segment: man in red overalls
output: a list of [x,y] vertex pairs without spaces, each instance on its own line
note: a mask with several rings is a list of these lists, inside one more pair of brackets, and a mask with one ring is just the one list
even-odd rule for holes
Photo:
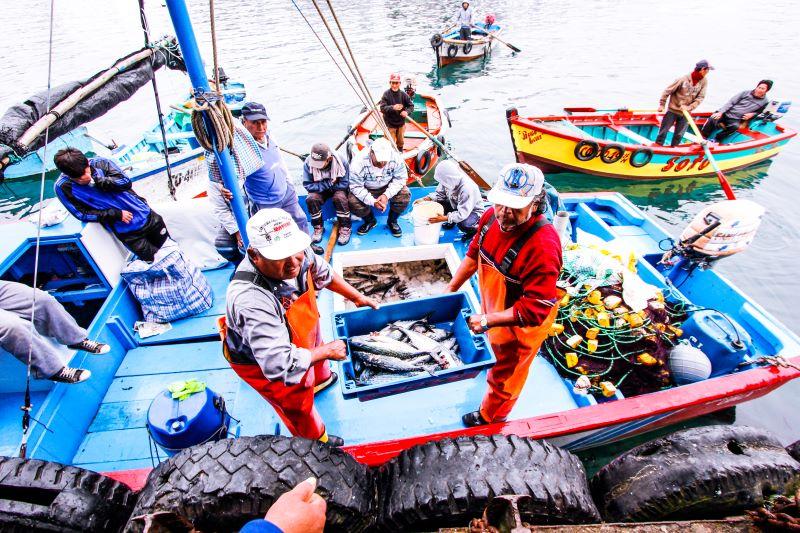
[[530,366],[548,332],[557,312],[557,293],[556,284],[562,264],[561,244],[557,233],[544,215],[545,205],[544,176],[539,169],[530,165],[517,163],[504,166],[487,199],[495,205],[484,213],[464,260],[449,285],[450,292],[457,291],[474,273],[478,273],[482,313],[469,317],[469,327],[476,333],[486,332],[498,361],[488,374],[488,389],[479,409],[462,416],[463,423],[469,427],[506,420],[524,387]]
[[319,314],[316,301],[316,291],[326,287],[361,306],[377,307],[374,301],[359,292],[333,271],[328,263],[310,250],[311,238],[300,229],[288,213],[279,208],[266,208],[256,213],[247,223],[247,232],[250,242],[246,257],[238,267],[228,288],[226,316],[220,319],[220,329],[223,340],[223,353],[234,371],[269,402],[293,435],[313,439],[339,446],[344,443],[340,437],[328,435],[322,420],[314,405],[314,394],[335,383],[337,376],[331,372],[328,360],[343,360],[346,354],[345,344],[339,340],[322,345],[319,327]]

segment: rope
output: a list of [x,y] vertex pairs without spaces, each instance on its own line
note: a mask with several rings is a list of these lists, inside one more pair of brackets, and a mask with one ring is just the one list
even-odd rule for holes
[[[155,53],[149,61],[152,77],[152,83],[157,113],[162,140],[164,148],[163,150],[166,168],[169,193],[174,201],[176,198],[176,188],[171,170],[169,155],[169,148],[167,144],[166,133],[157,85],[155,71],[153,68],[153,62],[155,59]],[[145,47],[150,47],[149,28],[144,8],[144,0],[139,0],[140,14],[140,18],[144,36]]]
[[219,74],[217,46],[215,26],[215,21],[214,0],[210,0],[209,4],[210,12],[210,26],[212,45],[212,55],[213,59],[215,90],[221,94],[221,91],[219,79]]
[[[31,307],[30,336],[26,374],[26,386],[24,396],[24,405],[20,408],[23,412],[22,427],[23,431],[19,454],[21,458],[25,458],[27,454],[27,446],[32,407],[30,385],[31,379],[32,357],[37,283],[39,266],[42,219],[46,172],[46,165],[42,165],[39,205],[35,251],[33,283],[33,295]],[[50,5],[48,61],[47,86],[47,108],[49,113],[51,103],[52,60],[53,52],[54,8],[55,0],[51,0]],[[44,145],[42,149],[42,161],[47,161],[47,150],[49,139],[49,125],[45,130]]]
[[[232,114],[221,98],[212,102],[207,95],[195,95],[196,105],[193,109],[191,120],[193,130],[199,144],[206,150],[221,152],[226,149],[233,147],[234,129],[234,119]],[[209,134],[207,124],[213,128],[213,134]]]

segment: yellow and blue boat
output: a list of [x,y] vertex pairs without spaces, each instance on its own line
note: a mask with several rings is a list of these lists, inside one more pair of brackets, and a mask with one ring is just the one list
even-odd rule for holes
[[[714,169],[705,155],[699,138],[688,131],[676,147],[656,145],[654,141],[658,132],[661,114],[651,111],[614,110],[608,113],[582,112],[556,116],[521,117],[516,108],[510,108],[506,113],[517,161],[533,164],[550,173],[570,171],[600,176],[635,180],[698,177],[714,174]],[[722,144],[709,141],[708,145],[720,169],[724,172],[747,167],[774,157],[797,132],[774,122],[789,107],[786,102],[751,120]],[[706,112],[691,115],[701,127],[711,114]],[[671,143],[672,132],[665,141]],[[593,108],[575,108],[589,110]]]

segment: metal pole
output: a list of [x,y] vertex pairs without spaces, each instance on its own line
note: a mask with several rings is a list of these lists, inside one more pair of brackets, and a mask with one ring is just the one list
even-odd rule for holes
[[[186,0],[166,0],[167,7],[173,24],[183,57],[192,85],[193,94],[210,92],[210,88],[197,42],[186,5]],[[214,151],[225,186],[232,194],[231,205],[245,248],[248,246],[248,237],[246,232],[247,212],[241,196],[235,169],[231,155],[227,150],[220,152]],[[215,145],[214,130],[204,112],[203,117],[210,139]]]

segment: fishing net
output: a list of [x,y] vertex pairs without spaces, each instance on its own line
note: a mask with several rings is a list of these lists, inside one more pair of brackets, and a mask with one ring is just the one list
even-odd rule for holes
[[565,292],[549,336],[542,346],[542,352],[553,364],[560,375],[576,383],[576,391],[613,396],[618,389],[627,397],[667,388],[673,384],[668,364],[668,353],[682,334],[680,325],[687,317],[686,302],[678,298],[666,298],[661,290],[643,282],[636,272],[636,259],[632,254],[627,257],[599,247],[571,244],[564,250],[564,265],[558,284]]

